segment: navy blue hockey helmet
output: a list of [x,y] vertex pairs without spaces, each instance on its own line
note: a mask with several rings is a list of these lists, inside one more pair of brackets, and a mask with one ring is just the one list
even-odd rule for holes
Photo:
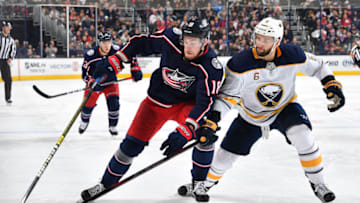
[[182,32],[183,36],[199,37],[200,39],[208,38],[209,34],[210,26],[206,19],[201,19],[197,17],[190,17],[187,22],[187,23],[182,26]]
[[110,32],[100,32],[98,35],[98,41],[108,41],[112,40],[112,37]]

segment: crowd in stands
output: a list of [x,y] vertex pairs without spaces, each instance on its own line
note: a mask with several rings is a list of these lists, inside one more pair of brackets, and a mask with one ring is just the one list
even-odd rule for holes
[[360,12],[359,8],[353,8],[349,1],[335,0],[325,0],[321,8],[312,8],[314,2],[309,0],[304,4],[304,8],[301,12],[301,18],[308,28],[308,32],[311,37],[313,45],[315,46],[316,53],[321,54],[337,55],[340,54],[344,55],[349,53],[354,44],[354,36],[359,35],[360,25]]
[[[82,57],[84,51],[96,45],[96,32],[111,31],[113,38],[113,42],[122,46],[135,34],[155,32],[171,26],[180,28],[187,20],[189,16],[196,15],[208,19],[211,26],[210,45],[219,56],[232,55],[245,49],[252,47],[251,33],[258,22],[265,17],[271,16],[283,20],[285,29],[283,43],[289,43],[298,44],[297,40],[292,33],[291,27],[284,17],[287,13],[283,12],[278,0],[241,0],[232,2],[229,11],[229,23],[226,27],[227,12],[226,7],[226,0],[152,0],[130,0],[130,9],[120,7],[117,0],[87,1],[88,7],[70,7],[70,42],[69,46],[70,52],[70,57]],[[325,0],[322,10],[311,8],[313,0],[306,0],[302,5],[303,9],[299,9],[303,23],[308,26],[309,33],[318,54],[347,54],[352,46],[352,36],[359,32],[360,24],[359,19],[360,13],[351,6],[347,1],[337,0]],[[66,24],[66,7],[55,7],[43,7],[43,13],[59,23]],[[43,57],[55,57],[60,50],[53,50],[57,42],[49,41],[43,48]],[[23,57],[40,57],[39,47],[33,48],[30,44],[22,43],[19,49],[23,48],[28,51]],[[84,0],[65,1],[67,4],[78,5],[83,5]],[[58,0],[38,0],[47,3],[58,3]],[[95,22],[95,7],[98,7],[97,26]],[[143,24],[146,30],[139,30],[139,22]],[[131,9],[136,6],[136,10]]]

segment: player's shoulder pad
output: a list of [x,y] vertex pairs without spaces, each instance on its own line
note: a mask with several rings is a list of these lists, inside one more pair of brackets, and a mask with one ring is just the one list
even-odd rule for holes
[[242,51],[239,53],[237,53],[231,57],[227,63],[227,66],[229,70],[238,73],[243,73],[247,71],[263,67],[263,64],[262,64],[255,59],[251,49],[247,49],[247,50]]
[[289,43],[285,44],[281,44],[279,47],[281,51],[281,57],[280,55],[281,63],[280,65],[284,65],[300,63],[304,63],[306,60],[306,56],[304,50],[299,46],[292,44]]
[[181,31],[180,29],[171,27],[172,28],[168,28],[163,31],[163,35],[164,35],[169,39],[174,42],[178,41],[180,39],[181,35]]
[[89,58],[93,58],[96,54],[96,47],[94,48],[92,48],[88,50],[84,53],[84,57],[85,59]]
[[195,62],[198,62],[204,66],[205,67],[210,67],[212,69],[223,71],[223,66],[219,60],[218,59],[216,53],[212,50],[210,46],[209,46],[206,54],[198,58],[199,59]]

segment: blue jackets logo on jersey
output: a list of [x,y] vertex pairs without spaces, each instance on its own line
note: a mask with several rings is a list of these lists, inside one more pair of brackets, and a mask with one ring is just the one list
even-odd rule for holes
[[188,76],[183,73],[179,72],[179,70],[178,69],[174,70],[167,67],[163,67],[162,70],[162,76],[165,84],[166,84],[175,89],[177,89],[181,91],[186,93],[186,91],[196,79],[194,76]]
[[264,107],[268,108],[272,108],[276,106],[279,102],[281,99],[283,95],[283,88],[281,84],[277,83],[270,83],[260,86],[257,90],[256,95],[259,101]]

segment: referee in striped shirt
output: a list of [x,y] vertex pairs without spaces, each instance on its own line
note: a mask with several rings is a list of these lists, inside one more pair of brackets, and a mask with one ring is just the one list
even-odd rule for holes
[[0,34],[0,66],[1,74],[2,78],[5,83],[5,99],[8,104],[12,104],[11,95],[11,88],[12,80],[11,76],[10,65],[15,56],[16,52],[16,46],[14,40],[10,35],[10,31],[12,27],[11,23],[6,21],[2,21],[2,31]]

